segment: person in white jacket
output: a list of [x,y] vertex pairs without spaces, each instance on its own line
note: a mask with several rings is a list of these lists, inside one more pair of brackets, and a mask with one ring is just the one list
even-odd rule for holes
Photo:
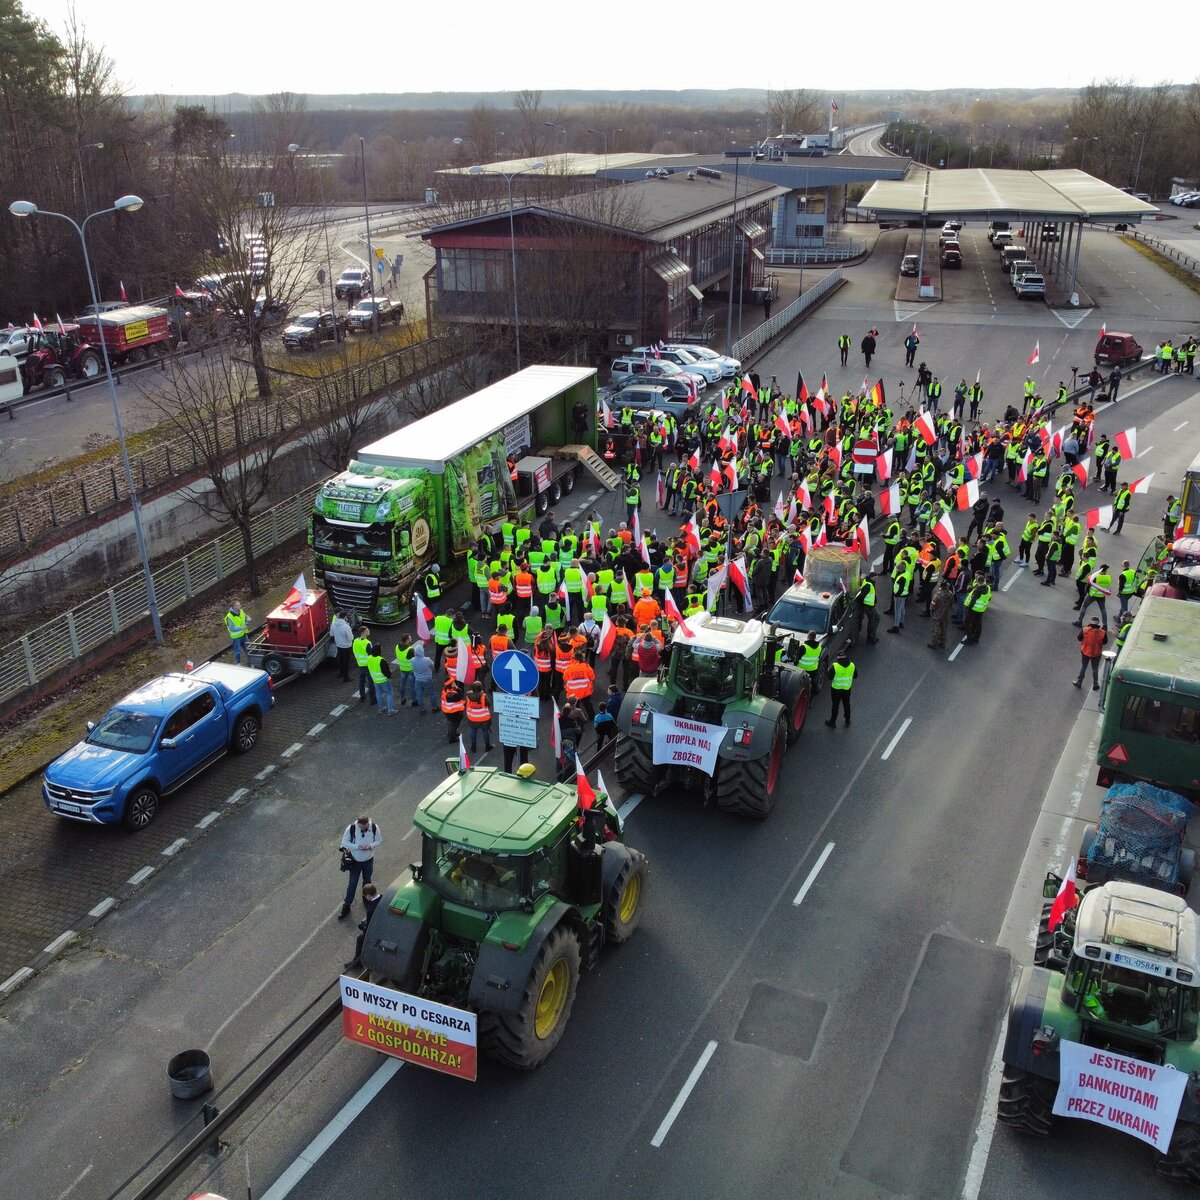
[[374,855],[383,840],[377,825],[366,815],[362,815],[347,827],[341,841],[341,849],[348,858],[348,881],[344,899],[338,920],[343,919],[349,915],[360,881],[364,885],[372,882]]

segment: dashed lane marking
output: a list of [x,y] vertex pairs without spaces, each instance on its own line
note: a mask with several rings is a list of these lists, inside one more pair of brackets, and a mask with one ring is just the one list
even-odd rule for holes
[[911,724],[913,719],[907,716],[893,737],[888,744],[881,756],[881,760],[885,761],[889,759],[893,751]]
[[136,887],[151,877],[155,870],[154,866],[145,866],[127,880],[128,885]]
[[644,794],[640,793],[633,793],[618,810],[618,815],[622,822],[626,821],[633,812],[644,799]]
[[327,724],[323,722],[319,722],[307,731],[306,736],[309,738],[316,738],[328,728]]
[[72,930],[66,930],[44,948],[42,953],[51,955],[55,955],[76,939],[78,935],[76,931]]
[[281,758],[290,759],[304,749],[303,743],[295,742],[281,752]]
[[243,787],[237,789],[226,799],[225,804],[230,806],[236,804],[242,799],[249,794],[248,789]]
[[[824,848],[821,854],[798,891],[792,902],[794,907],[799,907],[807,895],[822,868],[834,849],[835,843],[829,842]],[[900,732],[903,732],[903,725]],[[905,721],[905,726],[909,723]]]
[[948,657],[948,661],[953,662],[957,657],[966,643],[965,637],[958,644]]
[[276,764],[269,764],[253,777],[258,781],[263,782],[279,769]]
[[104,916],[116,906],[116,900],[112,897],[106,897],[93,908],[89,911],[88,915],[93,918],[98,920]]
[[660,1148],[671,1128],[716,1050],[718,1045],[717,1041],[710,1041],[707,1045],[662,1122],[651,1140],[651,1145],[656,1148]]
[[180,837],[173,842],[162,851],[162,855],[166,857],[173,857],[188,843],[186,838]]

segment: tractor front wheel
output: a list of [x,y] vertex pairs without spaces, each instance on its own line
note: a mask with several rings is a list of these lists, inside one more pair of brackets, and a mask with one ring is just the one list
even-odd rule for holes
[[1024,1133],[1040,1136],[1049,1135],[1053,1118],[1052,1111],[1057,1087],[1054,1082],[1017,1068],[1004,1066],[998,1104],[998,1121]]
[[1159,1174],[1172,1178],[1185,1180],[1193,1184],[1200,1184],[1200,1126],[1180,1122],[1176,1124],[1168,1151],[1156,1155],[1156,1170]]
[[652,794],[655,784],[655,769],[653,764],[651,751],[628,735],[618,734],[615,751],[615,769],[618,782],[625,791],[631,793],[641,793],[647,796]]
[[646,858],[639,851],[628,849],[628,859],[622,867],[604,899],[603,914],[606,940],[618,944],[627,941],[640,923],[647,872]]
[[581,961],[580,944],[577,936],[570,928],[559,924],[545,940],[527,979],[519,1008],[515,1015],[484,1012],[480,1014],[480,1045],[489,1056],[506,1065],[520,1070],[532,1070],[541,1064],[559,1042],[569,1019],[576,993]]
[[717,803],[720,810],[739,816],[764,819],[772,809],[778,791],[788,734],[788,721],[782,717],[775,725],[768,753],[758,759],[721,763],[717,783]]

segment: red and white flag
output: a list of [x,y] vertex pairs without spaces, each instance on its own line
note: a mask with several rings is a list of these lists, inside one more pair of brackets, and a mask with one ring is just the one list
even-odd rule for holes
[[879,493],[880,509],[883,515],[894,515],[900,512],[901,505],[899,484],[894,484]]
[[1075,463],[1071,469],[1079,481],[1081,487],[1085,489],[1088,483],[1091,461],[1089,457]]
[[638,509],[634,509],[631,527],[632,536],[634,541],[640,544],[642,540],[642,534]]
[[831,100],[831,111],[835,112],[839,111],[836,101]]
[[1102,323],[1100,328],[1098,337],[1103,338],[1106,334],[1106,323]]
[[1051,906],[1047,927],[1049,932],[1054,932],[1062,922],[1067,912],[1075,907],[1078,902],[1076,884],[1076,859],[1072,857],[1059,890]]
[[1032,451],[1028,451],[1022,461],[1016,476],[1016,482],[1024,482],[1026,479],[1033,460],[1033,456]]
[[1101,525],[1110,525],[1113,518],[1113,508],[1110,504],[1097,508],[1088,510],[1085,514],[1085,527],[1089,530]]
[[722,431],[717,443],[718,447],[723,454],[728,453],[737,453],[739,446],[736,430],[731,430],[727,425]]
[[65,336],[66,332],[64,324],[60,314],[56,311],[55,315],[56,323],[56,327],[59,334]]
[[786,508],[784,503],[782,490],[779,494],[773,510],[775,514],[781,522],[785,520],[786,516]]
[[1136,428],[1130,428],[1115,435],[1113,442],[1120,451],[1124,460],[1131,460],[1136,457]]
[[883,481],[889,479],[892,473],[892,466],[893,452],[892,448],[889,448],[875,458],[875,463],[876,471],[880,480]]
[[1035,341],[1035,346],[1027,361],[1026,365],[1036,365],[1040,360],[1040,340]]
[[128,299],[125,286],[122,279],[119,283],[119,290],[122,301],[128,302]]
[[790,437],[791,432],[790,427],[781,413],[776,412],[773,423],[778,432],[784,437]]
[[616,635],[616,628],[605,612],[602,622],[598,642],[598,655],[601,660],[607,660],[610,656],[615,643]]
[[745,560],[744,556],[739,556],[730,563],[729,577],[741,595],[742,599],[743,610],[748,612],[752,608],[751,593]]
[[1131,494],[1148,494],[1151,481],[1156,473],[1151,474],[1140,478],[1129,485]]
[[666,589],[664,599],[664,610],[668,618],[677,623],[678,627],[687,638],[694,638],[695,634],[679,609],[673,597],[671,590]]
[[926,412],[922,412],[913,423],[913,427],[928,445],[934,444],[938,438],[933,421]]
[[869,560],[870,556],[870,538],[867,518],[864,516],[861,520],[857,529],[856,538],[858,548],[864,560]]
[[956,535],[948,514],[943,514],[932,528],[932,532],[936,539],[949,549],[953,549],[957,542]]
[[786,519],[786,523],[790,526],[797,516],[797,501],[794,495],[789,502]]
[[455,678],[466,687],[475,681],[475,665],[469,642],[459,637],[457,641],[457,651],[455,671]]
[[748,373],[742,377],[741,386],[742,390],[746,392],[757,402],[758,398],[758,394]]
[[793,586],[800,586],[804,581],[804,577],[798,568],[794,572]]
[[836,445],[828,446],[828,454],[829,460],[833,463],[836,470],[840,471],[842,464],[842,452],[840,446]]
[[33,324],[39,333],[45,332],[43,326],[36,312],[33,315]]
[[563,759],[563,744],[560,711],[557,701],[552,700],[552,726],[551,730],[552,740],[552,749],[556,763],[562,764]]
[[570,593],[567,589],[565,579],[560,583],[556,593],[562,601],[564,609],[565,618],[568,625],[572,622],[571,611]]
[[972,480],[977,480],[981,472],[983,460],[983,452],[981,451],[975,454],[967,456],[964,460],[966,471]]
[[691,471],[697,471],[700,466],[700,460],[697,448],[693,450],[687,461],[687,465]]
[[796,497],[802,508],[807,509],[811,507],[811,495],[806,481],[801,481],[796,490]]
[[462,734],[460,733],[458,738],[459,750],[459,761],[461,770],[467,770],[471,768],[472,764],[468,754]]
[[290,608],[302,607],[305,602],[308,592],[304,574],[302,571],[294,583],[283,603],[283,607]]
[[610,430],[614,428],[615,424],[615,420],[611,409],[607,402],[603,400],[601,402],[601,409],[604,427]]
[[959,511],[963,511],[972,508],[980,497],[979,484],[973,479],[956,487],[956,506]]
[[657,474],[656,485],[656,502],[659,508],[665,508],[666,502],[666,486],[661,471]]
[[577,780],[577,789],[578,807],[582,810],[588,810],[594,806],[596,799],[596,793],[587,779],[583,769],[582,755],[576,754]]
[[413,597],[418,638],[423,642],[429,642],[432,638],[432,626],[435,616],[420,593],[414,592]]
[[178,284],[177,282],[174,286],[175,286],[175,295],[178,297],[184,297],[185,294]]
[[724,476],[729,482],[731,492],[736,492],[739,488],[739,479],[736,466],[736,462],[732,461],[724,467]]
[[699,526],[696,514],[693,512],[689,519],[685,531],[685,539],[688,546],[693,554],[698,554],[700,549],[700,537]]

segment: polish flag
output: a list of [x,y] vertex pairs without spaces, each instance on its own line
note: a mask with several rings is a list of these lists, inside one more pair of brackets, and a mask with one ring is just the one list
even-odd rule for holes
[[1078,904],[1076,884],[1076,860],[1073,855],[1070,860],[1066,874],[1051,907],[1047,927],[1049,932],[1053,932],[1062,922],[1067,912]]
[[645,539],[640,539],[638,543],[641,557],[645,566],[649,569],[650,567],[650,558],[648,548]]
[[1113,440],[1125,460],[1131,460],[1136,457],[1136,428],[1130,428],[1117,434]]
[[457,642],[457,654],[455,672],[455,678],[465,686],[469,686],[475,680],[475,667],[470,645],[465,639],[459,638]]
[[582,755],[577,754],[576,758],[577,776],[577,789],[578,807],[582,810],[588,810],[594,806],[596,799],[596,794],[586,777],[583,768]]
[[911,332],[913,336],[919,336],[918,331],[917,323],[914,322]]
[[308,590],[304,574],[302,571],[294,583],[283,603],[283,607],[290,608],[302,607],[306,601]]
[[886,480],[891,477],[892,467],[893,450],[889,448],[875,458],[875,463],[876,471],[881,481]]
[[743,376],[741,383],[741,389],[746,392],[757,402],[758,398],[758,394],[748,374]]
[[730,579],[741,594],[744,611],[750,611],[752,607],[751,592],[744,555],[740,555],[730,563]]
[[688,459],[687,464],[690,470],[695,471],[699,469],[700,465],[698,450],[694,449]]
[[864,560],[870,560],[870,538],[867,519],[864,515],[857,529],[856,540],[859,550]]
[[119,290],[122,301],[128,302],[128,299],[125,286],[122,279],[119,283]]
[[735,462],[729,462],[724,469],[724,475],[729,480],[731,492],[736,492],[739,487],[739,479]]
[[36,312],[33,315],[33,324],[39,333],[44,333],[44,328]]
[[921,436],[927,445],[933,445],[937,439],[937,434],[932,420],[926,412],[922,412],[913,423],[913,427]]
[[1090,458],[1085,458],[1074,465],[1071,469],[1079,481],[1081,487],[1086,489],[1089,477],[1091,462]]
[[736,431],[731,431],[727,425],[722,431],[717,444],[722,453],[737,452],[739,448]]
[[61,335],[65,336],[66,332],[64,324],[60,314],[56,311],[55,315],[57,331]]
[[915,443],[910,449],[908,459],[905,468],[906,471],[910,472],[915,468],[917,460],[915,450]]
[[571,620],[571,612],[570,593],[566,587],[565,578],[558,587],[556,594],[561,598],[563,603],[565,616],[567,623],[570,624]]
[[936,539],[949,549],[953,550],[957,542],[956,535],[948,514],[943,514],[933,527],[932,531]]
[[825,398],[819,394],[811,399],[812,407],[824,418],[828,415],[828,404]]
[[710,487],[713,493],[719,492],[723,477],[721,470],[717,461],[715,459],[710,471],[710,477],[709,481]]
[[1156,473],[1151,474],[1141,478],[1129,485],[1131,494],[1148,494],[1150,483]]
[[828,494],[823,498],[821,507],[823,508],[826,520],[834,520],[836,516],[834,502],[832,494]]
[[797,534],[800,544],[806,555],[810,551],[812,544],[812,536],[809,528],[806,523],[799,529]]
[[638,509],[635,509],[633,514],[632,527],[631,531],[634,541],[640,544],[642,541],[642,534]]
[[1016,482],[1024,482],[1027,478],[1029,469],[1031,468],[1033,458],[1032,451],[1027,451],[1016,476]]
[[666,502],[666,489],[664,480],[661,471],[657,474],[656,485],[656,503],[661,508],[665,508]]
[[774,417],[774,426],[783,437],[791,437],[791,429],[787,422],[781,414],[777,412]]
[[978,453],[965,457],[964,462],[967,472],[972,480],[977,480],[981,472],[983,459],[983,452]]
[[[1099,569],[1089,575],[1087,581],[1088,585],[1109,596],[1113,593],[1111,587],[1103,587],[1097,583],[1097,578],[1099,574]],[[1108,506],[1111,512],[1111,507]]]
[[563,759],[563,743],[561,726],[560,711],[558,704],[552,698],[552,726],[551,730],[552,740],[552,749],[556,763],[562,764]]
[[898,484],[894,484],[879,493],[880,509],[883,515],[895,515],[901,510],[900,490]]
[[600,659],[607,660],[611,654],[616,639],[616,628],[605,612],[600,631],[598,646],[598,655]]
[[840,471],[842,464],[842,452],[840,446],[836,445],[828,447],[828,457],[838,471]]
[[177,282],[174,286],[175,286],[175,295],[180,298],[184,297],[185,294],[178,284]]
[[1112,505],[1108,505],[1086,511],[1085,518],[1085,527],[1090,530],[1102,524],[1107,527],[1113,520],[1113,509]]
[[819,547],[827,545],[828,540],[827,527],[823,520],[817,535],[814,541],[814,545]]
[[774,506],[774,512],[781,522],[785,520],[786,514],[786,510],[783,499],[783,494],[781,490]]
[[1102,323],[1099,332],[1099,338],[1103,338],[1106,334],[1106,323]]
[[700,538],[698,521],[694,511],[687,524],[685,531],[685,537],[688,547],[694,554],[698,554],[700,549]]
[[796,498],[804,509],[811,507],[811,496],[806,482],[802,481],[799,485],[796,491]]
[[804,577],[798,568],[794,572],[793,586],[800,586],[804,581]]
[[601,400],[601,406],[602,416],[604,427],[610,430],[615,427],[615,421],[612,410],[605,400]]
[[797,514],[797,502],[795,497],[791,497],[786,518],[786,523],[790,525],[795,521]]
[[980,496],[979,484],[973,479],[956,487],[956,506],[959,511],[970,509],[978,500]]
[[472,764],[468,754],[462,734],[460,732],[458,741],[459,743],[459,756],[460,770],[467,770],[471,768]]
[[423,642],[429,642],[432,638],[432,626],[434,619],[434,614],[420,593],[414,592],[413,599],[418,638]]
[[869,389],[869,383],[867,378],[865,375],[860,387],[860,394],[865,396]]
[[1040,340],[1035,341],[1035,347],[1027,360],[1026,366],[1037,364],[1040,360]]
[[671,590],[667,588],[664,599],[664,610],[668,618],[676,623],[686,638],[694,638],[695,634],[691,629],[676,603]]

